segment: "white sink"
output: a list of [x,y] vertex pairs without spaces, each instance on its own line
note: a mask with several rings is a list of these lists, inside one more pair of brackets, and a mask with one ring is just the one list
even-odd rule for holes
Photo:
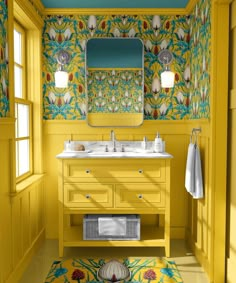
[[130,157],[135,155],[137,153],[133,152],[129,151],[130,152],[114,152],[112,151],[108,152],[102,151],[104,152],[100,151],[93,151],[89,153],[89,156],[94,156],[99,157],[97,156],[106,157]]

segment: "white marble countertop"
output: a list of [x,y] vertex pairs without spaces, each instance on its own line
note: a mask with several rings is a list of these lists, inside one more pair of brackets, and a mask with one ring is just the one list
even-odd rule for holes
[[66,151],[68,152],[63,152],[57,155],[56,158],[62,159],[79,158],[161,158],[165,159],[168,158],[172,158],[173,156],[168,153],[164,152],[162,153],[148,152],[92,152],[94,151],[88,152],[72,152]]
[[[83,158],[161,158],[165,159],[174,157],[172,155],[166,152],[158,153],[154,152],[152,147],[153,143],[148,141],[147,145],[147,149],[143,150],[141,147],[141,142],[131,141],[116,141],[116,152],[113,151],[113,144],[109,141],[76,141],[76,142],[84,145],[85,149],[86,150],[82,151],[65,150],[55,157],[60,159]],[[108,152],[105,151],[108,150]]]

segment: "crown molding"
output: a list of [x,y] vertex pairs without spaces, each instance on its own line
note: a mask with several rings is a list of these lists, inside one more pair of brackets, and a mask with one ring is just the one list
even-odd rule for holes
[[29,27],[34,28],[34,25],[40,28],[43,26],[43,20],[41,16],[29,1],[23,0],[15,0],[13,6],[14,11],[14,15],[18,21],[19,19],[20,23],[22,20],[26,22],[26,23]]
[[191,13],[192,13],[193,10],[198,1],[199,0],[189,0],[189,1],[185,8],[185,12],[187,15]]
[[131,8],[45,8],[44,11],[44,15],[105,15],[103,14],[110,15],[156,15],[154,14],[161,15],[183,15],[187,14],[185,8]]
[[37,9],[38,9],[41,14],[43,14],[45,9],[44,5],[42,4],[41,0],[32,0],[32,1],[34,4],[36,8]]
[[213,0],[212,2],[213,4],[224,5],[230,5],[230,3],[231,3],[235,0]]

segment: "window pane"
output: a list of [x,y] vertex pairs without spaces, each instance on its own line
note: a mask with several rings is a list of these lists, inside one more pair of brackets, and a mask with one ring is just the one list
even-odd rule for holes
[[15,137],[18,137],[18,105],[19,104],[15,103],[15,120],[16,118],[15,123]]
[[19,175],[19,153],[18,146],[18,142],[16,142],[16,177],[20,176]]
[[15,97],[19,98],[23,98],[22,92],[23,94],[22,85],[22,69],[20,67],[16,66],[14,68],[14,78],[15,90],[14,88],[15,92]]
[[19,31],[14,30],[14,62],[19,63],[17,64],[21,64],[22,62],[22,52],[21,48],[22,44],[22,40],[21,33],[17,32]]
[[25,137],[29,136],[29,105],[23,104],[17,104],[17,108],[16,117],[17,124],[16,137],[19,138]]
[[30,164],[29,159],[30,155],[29,154],[29,140],[20,140],[22,141],[17,141],[18,153],[18,170],[17,170],[19,175],[17,177],[25,173],[29,172],[30,169],[29,164]]

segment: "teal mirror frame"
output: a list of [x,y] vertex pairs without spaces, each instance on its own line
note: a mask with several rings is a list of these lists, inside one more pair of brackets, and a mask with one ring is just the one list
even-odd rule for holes
[[85,61],[86,67],[86,81],[87,103],[87,122],[89,126],[98,127],[137,127],[142,125],[144,116],[144,46],[142,40],[138,38],[102,37],[104,38],[91,38],[87,40]]

